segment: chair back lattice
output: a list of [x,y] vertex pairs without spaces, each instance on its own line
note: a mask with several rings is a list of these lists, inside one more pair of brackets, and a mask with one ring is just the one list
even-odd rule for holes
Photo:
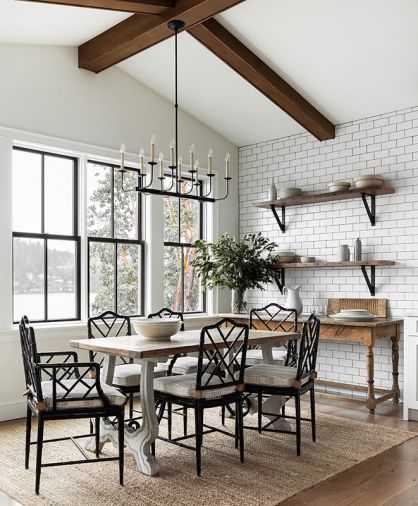
[[[263,307],[250,309],[250,328],[273,331],[288,332],[297,332],[297,311],[294,309],[288,309],[276,303],[271,303]],[[297,340],[289,340],[287,344],[283,346],[286,350],[286,354],[285,365],[290,366],[296,365],[297,357]]]
[[[210,390],[215,388],[235,386],[238,390],[240,385],[243,385],[244,373],[249,333],[249,329],[248,325],[238,323],[228,318],[224,318],[213,325],[203,327],[201,331],[196,382],[196,391]],[[206,357],[208,363],[203,363]]]
[[318,349],[320,330],[320,321],[318,317],[312,314],[311,314],[308,320],[303,324],[302,336],[300,341],[298,362],[297,363],[297,372],[296,379],[299,380],[306,378],[308,376],[314,377]]
[[[97,338],[115,337],[122,336],[127,336],[132,334],[130,317],[128,316],[120,315],[112,311],[107,311],[99,315],[88,319],[88,339]],[[104,354],[89,350],[89,355],[90,361],[99,362],[102,366],[104,359]],[[129,363],[133,361],[122,357],[118,357],[118,363]]]
[[168,308],[163,308],[158,311],[157,312],[148,314],[148,318],[167,318],[169,319],[174,318],[178,318],[182,321],[182,325],[181,326],[180,331],[184,331],[184,320],[183,313],[181,312],[174,311]]
[[42,401],[41,379],[39,371],[36,366],[38,356],[34,330],[27,316],[26,315],[21,318],[19,326],[20,339],[24,370],[26,387],[31,393],[35,397],[40,401]]

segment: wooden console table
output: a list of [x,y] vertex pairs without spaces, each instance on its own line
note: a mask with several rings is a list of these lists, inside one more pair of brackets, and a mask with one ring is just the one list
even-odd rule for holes
[[[321,385],[358,391],[363,391],[367,393],[366,401],[366,405],[370,413],[374,413],[377,404],[391,398],[395,404],[399,402],[400,393],[398,379],[400,327],[403,321],[402,319],[382,318],[378,318],[372,322],[338,322],[332,318],[325,316],[320,316],[321,323],[320,340],[327,340],[349,342],[363,342],[366,348],[366,360],[365,365],[367,372],[367,386],[361,386],[327,381],[318,379],[317,383]],[[392,373],[393,381],[391,390],[379,389],[375,389],[374,384],[374,355],[373,348],[376,341],[381,339],[390,339],[392,342]],[[240,314],[223,315],[228,316],[233,319],[245,323],[249,323],[249,316]],[[304,319],[303,316],[299,318],[298,326],[300,331]],[[254,322],[255,328],[261,328],[261,326]]]

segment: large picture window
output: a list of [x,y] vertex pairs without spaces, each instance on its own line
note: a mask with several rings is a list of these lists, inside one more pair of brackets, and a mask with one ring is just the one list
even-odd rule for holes
[[[196,251],[191,247],[196,240],[203,238],[203,204],[196,201],[174,197],[164,197],[164,303],[166,307],[186,313],[196,313],[206,311],[206,298],[202,290],[194,269],[191,264]],[[189,186],[189,182],[184,184]]]
[[[143,243],[141,237],[141,199],[137,192],[123,192],[121,186],[121,177],[115,165],[93,161],[87,163],[87,224],[88,246],[88,283],[89,315],[94,316],[106,310],[113,310],[124,315],[142,315],[144,282],[143,277]],[[135,186],[137,175],[136,170],[132,169],[125,174],[125,183],[127,187]]]
[[78,233],[78,177],[77,158],[15,147],[13,153],[12,177],[13,182],[13,321],[18,322],[24,313],[33,321],[37,322],[80,319],[80,237]]

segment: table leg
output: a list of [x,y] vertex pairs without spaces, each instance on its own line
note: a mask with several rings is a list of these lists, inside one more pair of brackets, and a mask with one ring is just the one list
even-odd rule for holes
[[371,344],[366,344],[367,352],[366,350],[367,373],[368,390],[367,394],[366,405],[369,410],[371,414],[374,414],[376,406],[376,401],[374,389],[374,362],[373,343],[369,343]]
[[[154,362],[144,360],[138,362],[142,364],[141,373],[141,377],[140,392],[142,416],[140,428],[125,427],[125,443],[134,456],[138,467],[141,472],[147,475],[156,475],[159,470],[159,466],[151,452],[151,446],[158,434],[159,427],[155,407],[153,382],[154,384]],[[116,448],[118,445],[118,433],[113,424],[106,420],[101,419],[100,426],[100,451],[106,442],[111,442]],[[110,384],[113,378],[114,362],[115,357],[110,357],[106,360],[102,375],[103,380],[111,378]],[[94,453],[95,450],[95,438],[93,437],[87,441],[86,448]]]
[[399,385],[398,380],[399,374],[398,370],[399,362],[399,344],[400,332],[399,325],[397,325],[397,329],[396,336],[391,336],[392,346],[392,371],[393,381],[392,388],[393,398],[393,402],[397,404],[399,403],[400,393]]

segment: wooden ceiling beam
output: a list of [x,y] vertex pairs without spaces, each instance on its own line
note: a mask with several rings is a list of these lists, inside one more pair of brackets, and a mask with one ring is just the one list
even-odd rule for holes
[[242,2],[244,0],[177,0],[174,7],[162,13],[158,16],[147,16],[136,14],[109,29],[80,46],[78,51],[79,61],[79,67],[98,73],[115,64],[126,59],[174,35],[167,25],[168,22],[180,18],[185,24],[185,29],[206,20],[219,13]]
[[335,138],[335,126],[302,96],[274,71],[218,22],[214,19],[210,19],[200,24],[189,28],[188,32],[219,58],[227,64],[274,103],[282,109],[297,122],[321,141]]
[[175,0],[24,0],[39,3],[43,3],[92,8],[119,11],[124,11],[132,13],[149,14],[158,15],[175,6]]

